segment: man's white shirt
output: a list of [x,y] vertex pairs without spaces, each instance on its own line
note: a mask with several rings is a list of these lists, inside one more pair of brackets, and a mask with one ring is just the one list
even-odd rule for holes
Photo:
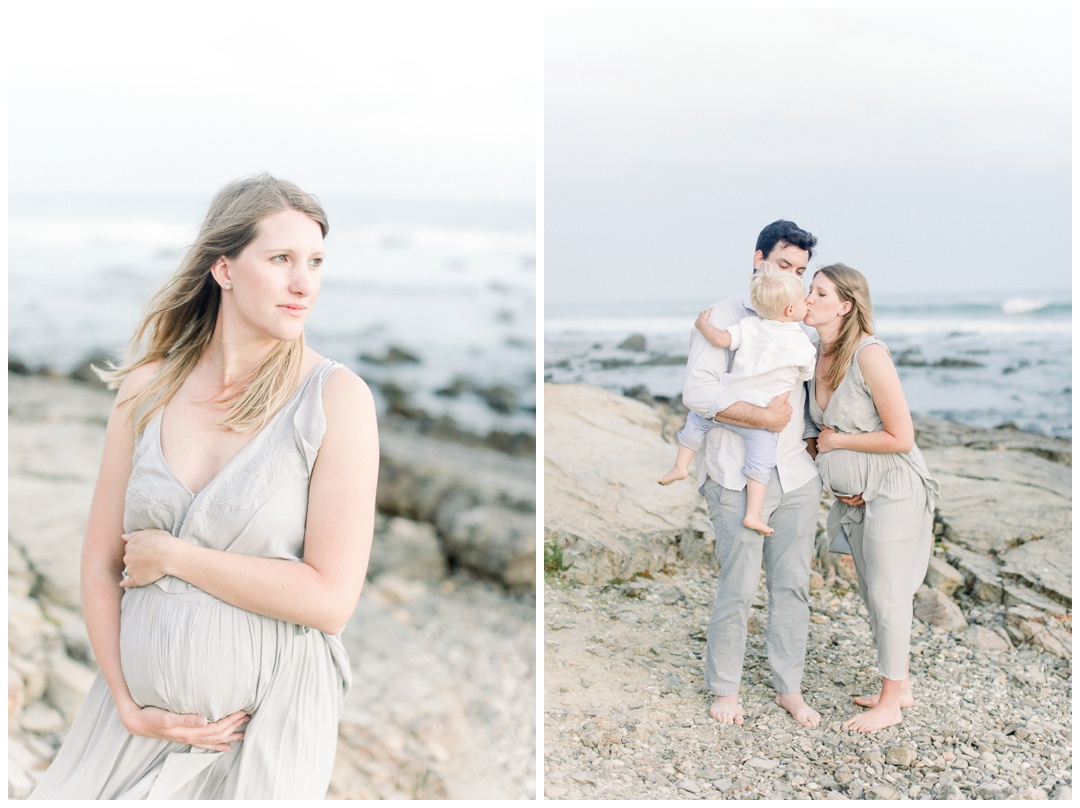
[[[691,332],[687,369],[683,392],[683,402],[690,409],[705,417],[710,417],[743,399],[735,379],[730,374],[735,351],[713,345],[694,327]],[[813,437],[817,431],[806,416],[805,384],[798,382],[791,391],[789,401],[793,411],[791,419],[777,438],[777,468],[782,489],[787,492],[800,487],[818,475],[816,464],[807,452],[803,437]],[[709,431],[704,448],[698,455],[698,475],[700,484],[706,475],[725,488],[742,491],[747,481],[742,471],[745,453],[743,437],[721,426]],[[709,323],[725,331],[755,313],[747,293],[714,303]],[[808,335],[817,335],[813,330],[803,326]]]

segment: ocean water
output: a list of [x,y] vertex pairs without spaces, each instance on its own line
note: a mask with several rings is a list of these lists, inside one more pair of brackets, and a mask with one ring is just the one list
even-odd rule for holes
[[[1009,293],[977,292],[933,296],[895,295],[874,299],[876,333],[890,346],[911,412],[938,416],[969,425],[989,427],[1010,423],[1025,430],[1071,439],[1071,299],[1069,290],[1029,291]],[[690,331],[697,312],[710,301],[688,300],[596,306],[547,304],[545,315],[545,379],[559,383],[586,382],[617,391],[644,384],[653,395],[680,396]],[[637,333],[646,337],[646,351],[638,352],[618,348],[628,335]]]
[[[381,202],[321,197],[330,221],[321,291],[306,328],[310,346],[346,365],[370,382],[378,397],[381,386],[391,382],[407,390],[410,403],[436,415],[449,415],[461,426],[482,433],[495,429],[535,432],[536,292],[534,211],[531,205]],[[66,373],[97,351],[121,352],[141,316],[146,301],[172,274],[195,235],[210,199],[9,199],[9,357]],[[476,389],[500,385],[515,391],[516,405],[510,413],[494,412],[479,396],[468,392],[453,398],[434,393],[463,377]],[[419,363],[384,365],[360,359],[361,354],[383,358],[391,345],[417,356]]]

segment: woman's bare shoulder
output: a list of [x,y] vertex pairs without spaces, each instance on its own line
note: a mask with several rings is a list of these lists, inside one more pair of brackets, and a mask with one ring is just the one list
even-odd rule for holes
[[164,363],[164,359],[155,359],[137,366],[127,373],[120,386],[117,398],[117,403],[122,403],[141,393],[150,383],[159,371]]
[[374,418],[374,400],[370,388],[362,378],[344,366],[339,366],[331,372],[323,387],[323,403],[329,419],[332,413],[347,413],[353,417],[360,414]]
[[858,353],[858,358],[859,364],[862,369],[881,367],[885,365],[892,365],[891,354],[886,346],[878,342],[872,342],[863,346]]

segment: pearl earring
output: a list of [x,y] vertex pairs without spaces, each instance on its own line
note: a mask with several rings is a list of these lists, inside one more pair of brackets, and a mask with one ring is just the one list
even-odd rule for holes
[[232,288],[231,284],[226,283],[222,288],[226,291],[230,291]]

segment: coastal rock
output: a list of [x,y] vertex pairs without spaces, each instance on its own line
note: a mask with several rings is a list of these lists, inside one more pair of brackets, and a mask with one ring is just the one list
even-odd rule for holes
[[924,584],[915,594],[914,616],[928,625],[947,629],[951,631],[965,629],[969,626],[958,605],[940,590],[927,588]]
[[1013,429],[985,429],[963,425],[933,416],[919,415],[913,417],[917,443],[922,450],[952,446],[961,446],[973,449],[993,452],[1006,451],[1026,452],[1060,464],[1071,465],[1071,441]]
[[377,525],[368,572],[369,576],[374,579],[385,573],[392,573],[400,577],[429,582],[441,581],[447,574],[446,558],[434,526],[429,524],[396,517],[392,517]]
[[106,370],[114,360],[108,352],[100,351],[91,354],[85,359],[71,372],[70,377],[75,380],[106,390],[106,384],[98,375],[95,369]]
[[507,414],[513,412],[517,405],[517,392],[509,386],[501,384],[496,384],[482,390],[480,394],[490,409],[496,412]]
[[1002,553],[997,559],[1002,562],[1001,573],[1003,577],[1014,579],[1066,605],[1071,605],[1071,565],[1062,563],[1062,559],[1069,559],[1071,555],[1072,538],[1069,532],[1062,530],[1050,534],[1040,539],[1036,539]]
[[978,649],[990,651],[1006,651],[1012,649],[1012,644],[1006,639],[996,632],[979,625],[971,625],[964,635],[965,642]]
[[617,578],[625,579],[644,571],[657,571],[675,563],[681,555],[706,564],[712,556],[712,529],[693,481],[689,480],[661,488],[655,479],[672,465],[676,447],[672,436],[663,436],[664,418],[651,407],[590,385],[545,385],[545,543],[557,543],[568,567],[566,575],[581,583],[601,583]]
[[513,588],[535,591],[536,582],[535,533],[535,518],[532,514],[494,504],[485,504],[457,513],[447,521],[439,520],[438,526],[445,538],[447,552],[450,560],[456,564],[481,573],[500,581]]
[[977,602],[988,604],[1002,603],[1004,584],[999,573],[1000,567],[994,559],[979,553],[975,553],[943,540],[942,545],[949,562],[965,576],[965,588]]
[[925,583],[931,588],[936,589],[949,596],[953,595],[964,583],[964,576],[957,570],[940,557],[935,555],[930,557]]
[[636,333],[627,337],[618,345],[618,349],[638,352],[642,352],[646,350],[646,339],[644,335]]
[[1030,541],[1071,529],[1071,491],[1070,474],[1064,466],[1024,452],[985,452],[980,454],[978,465],[973,465],[970,451],[957,447],[928,450],[924,453],[929,466],[945,494],[937,505],[938,517],[945,526],[945,538],[974,552],[999,554]]
[[[421,435],[397,434],[383,436],[377,506],[384,513],[434,525],[445,550],[455,561],[488,577],[494,577],[513,587],[535,587],[535,463],[532,457],[514,457],[479,447],[452,445]],[[484,513],[491,517],[490,523],[484,524]]]
[[378,365],[418,364],[421,359],[411,351],[396,345],[389,345],[382,357],[367,353],[361,353],[359,357],[362,361]]

